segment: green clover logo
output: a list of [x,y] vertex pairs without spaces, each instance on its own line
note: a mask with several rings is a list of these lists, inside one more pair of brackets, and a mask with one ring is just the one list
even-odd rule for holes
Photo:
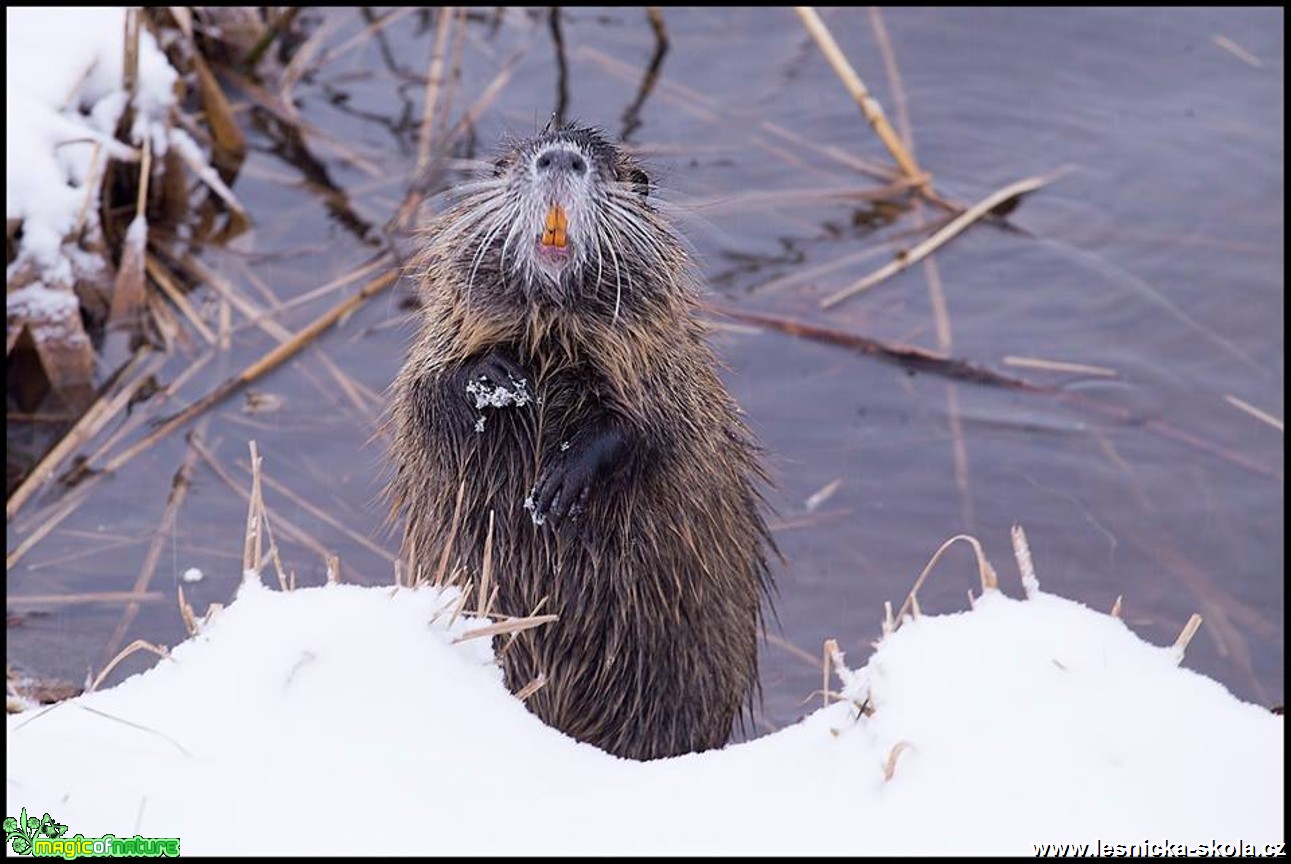
[[56,839],[62,837],[68,830],[66,825],[58,823],[47,813],[40,819],[40,831],[47,839]]
[[4,818],[5,845],[11,844],[15,854],[31,854],[34,841],[38,835],[50,839],[61,838],[68,830],[66,825],[57,822],[49,813],[45,813],[41,818],[29,817],[24,806],[19,818],[9,817]]

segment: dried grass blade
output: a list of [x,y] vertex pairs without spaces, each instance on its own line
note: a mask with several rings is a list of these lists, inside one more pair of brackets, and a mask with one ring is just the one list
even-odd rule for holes
[[891,262],[863,278],[853,285],[834,294],[821,301],[822,308],[830,308],[920,261],[966,229],[969,225],[985,216],[1005,202],[1043,187],[1067,172],[1063,169],[1046,175],[1027,178],[1000,189],[973,205],[923,242],[910,249],[899,252]]

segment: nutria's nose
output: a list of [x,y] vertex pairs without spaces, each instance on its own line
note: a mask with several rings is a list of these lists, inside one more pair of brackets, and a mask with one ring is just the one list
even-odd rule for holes
[[539,173],[558,172],[569,172],[576,175],[583,175],[587,169],[586,160],[577,152],[562,148],[553,148],[545,151],[536,158],[535,165]]

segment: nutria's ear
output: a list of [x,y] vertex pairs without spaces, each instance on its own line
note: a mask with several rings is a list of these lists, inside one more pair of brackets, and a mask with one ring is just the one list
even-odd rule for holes
[[634,168],[629,172],[628,179],[633,185],[634,189],[642,198],[646,198],[649,192],[650,182],[648,175],[642,170],[638,168]]
[[505,174],[511,163],[511,158],[508,156],[504,156],[495,160],[493,164],[493,177],[499,177]]

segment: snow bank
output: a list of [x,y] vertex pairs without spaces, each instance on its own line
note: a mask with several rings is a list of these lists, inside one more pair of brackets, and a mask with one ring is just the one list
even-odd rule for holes
[[[280,594],[253,581],[199,633],[150,670],[113,688],[8,720],[6,816],[50,814],[73,834],[180,838],[183,853],[882,853],[1034,853],[1036,843],[1275,844],[1283,839],[1283,718],[1238,701],[1217,683],[1177,666],[1172,651],[1142,643],[1121,621],[1049,594],[1020,602],[990,591],[970,612],[912,620],[886,638],[838,702],[773,735],[717,751],[642,764],[617,759],[544,726],[505,690],[486,639],[453,641],[484,622],[461,619],[449,625],[456,592],[332,585]],[[868,694],[872,715],[857,710]]]
[[[131,159],[131,150],[114,139],[115,129],[127,102],[122,86],[124,39],[124,10],[120,7],[90,8],[11,8],[6,8],[6,218],[24,222],[20,254],[9,271],[28,263],[35,266],[45,282],[70,287],[74,278],[75,255],[64,251],[63,244],[84,211],[87,220],[96,220],[97,189],[86,186],[101,166],[92,167],[97,143],[105,154]],[[140,30],[139,85],[133,139],[150,134],[159,153],[165,148],[164,120],[173,101],[172,88],[177,76],[147,30]]]

